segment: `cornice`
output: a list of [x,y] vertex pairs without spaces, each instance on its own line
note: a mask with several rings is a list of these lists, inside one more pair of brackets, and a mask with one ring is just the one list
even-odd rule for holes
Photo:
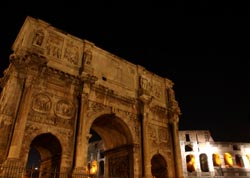
[[119,95],[116,93],[115,92],[115,91],[109,88],[102,85],[93,85],[93,88],[92,89],[97,92],[103,94],[101,95],[105,95],[123,102],[131,104],[136,104],[137,102],[138,101],[134,98],[126,96],[127,97]]

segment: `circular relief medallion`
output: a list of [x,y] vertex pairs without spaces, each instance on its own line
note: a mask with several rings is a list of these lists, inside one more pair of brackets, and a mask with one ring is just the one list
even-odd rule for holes
[[51,107],[52,104],[50,99],[47,95],[43,94],[37,94],[34,98],[32,104],[32,109],[35,111],[43,113],[46,113],[50,111]]
[[64,100],[61,100],[57,102],[55,108],[55,114],[59,117],[63,118],[64,119],[71,119],[74,115],[74,109],[73,105],[69,102]]

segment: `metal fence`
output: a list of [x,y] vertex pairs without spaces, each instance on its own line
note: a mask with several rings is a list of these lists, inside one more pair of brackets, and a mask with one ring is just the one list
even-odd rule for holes
[[119,177],[109,177],[93,175],[85,174],[78,174],[80,173],[75,174],[64,172],[58,172],[54,171],[52,172],[48,171],[44,171],[34,168],[26,169],[22,167],[18,166],[0,166],[0,178],[121,178]]

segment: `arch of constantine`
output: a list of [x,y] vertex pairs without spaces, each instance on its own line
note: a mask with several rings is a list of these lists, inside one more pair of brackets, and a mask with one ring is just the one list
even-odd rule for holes
[[92,164],[89,163],[88,146],[95,133],[101,138],[103,145],[101,154],[105,160],[101,165],[96,161],[94,166],[102,173],[92,175],[96,177],[115,178],[183,178],[182,164],[178,134],[178,123],[180,112],[174,93],[172,80],[160,77],[141,66],[133,64],[106,51],[99,48],[89,41],[80,39],[60,30],[41,20],[27,17],[12,47],[13,52],[10,56],[10,64],[0,81],[2,89],[0,99],[0,177],[30,177],[26,170],[30,157],[30,148],[36,149],[40,157],[38,178],[64,178],[71,177],[76,178],[91,176]]

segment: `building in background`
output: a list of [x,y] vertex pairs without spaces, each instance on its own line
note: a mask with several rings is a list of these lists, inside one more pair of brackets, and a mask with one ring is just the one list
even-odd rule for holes
[[[180,130],[179,133],[180,145],[182,161],[183,173],[185,178],[250,178],[250,143],[219,142],[214,142],[209,130]],[[100,176],[102,175],[103,166],[102,166],[105,161],[102,150],[103,146],[103,142],[101,141],[96,141],[89,144],[89,162],[96,160],[101,169],[102,170],[98,171]]]
[[206,178],[210,177],[217,178],[241,178],[250,177],[250,143],[219,142],[215,142],[211,136],[210,131],[206,130],[186,130],[184,131],[179,131],[179,135],[181,151],[183,172],[185,177],[187,178],[202,177]]

